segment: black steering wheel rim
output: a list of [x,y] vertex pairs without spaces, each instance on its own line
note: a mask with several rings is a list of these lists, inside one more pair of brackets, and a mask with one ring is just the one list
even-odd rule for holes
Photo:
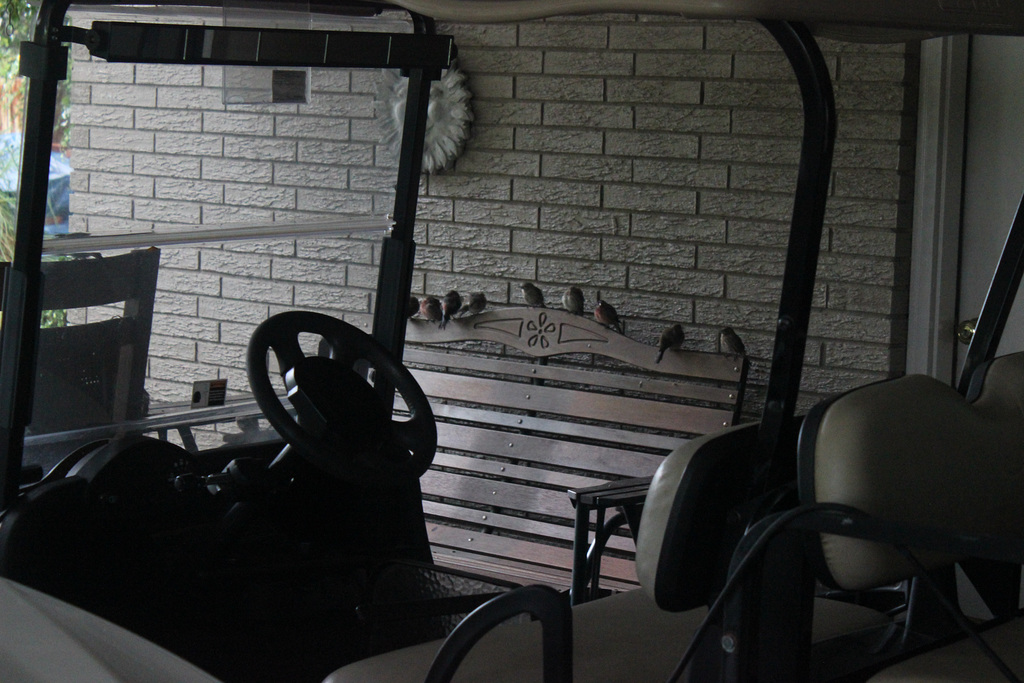
[[[270,423],[299,454],[316,467],[343,480],[359,483],[393,483],[418,478],[429,466],[436,450],[437,432],[429,402],[413,376],[384,346],[364,332],[344,321],[317,312],[291,311],[272,316],[258,326],[250,340],[247,352],[247,374],[255,400]],[[353,366],[363,360],[376,370],[378,380],[388,381],[407,403],[409,420],[397,421],[390,418],[390,410],[360,377],[347,387],[359,390],[358,401],[378,404],[363,407],[385,417],[359,426],[379,431],[365,439],[340,438],[338,433],[318,434],[291,414],[279,397],[272,381],[267,360],[269,351],[275,352],[282,377],[290,383],[303,366],[313,362],[315,357],[307,357],[300,347],[299,336],[305,332],[322,338],[330,351],[330,360],[318,357],[314,373],[326,369],[356,378]],[[289,392],[291,403],[297,403],[293,387]]]

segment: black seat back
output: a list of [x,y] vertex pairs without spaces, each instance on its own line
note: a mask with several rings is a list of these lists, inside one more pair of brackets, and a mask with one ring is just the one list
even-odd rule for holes
[[43,310],[66,312],[67,325],[44,327],[39,335],[37,372],[30,432],[40,434],[138,418],[145,415],[149,403],[144,387],[160,252],[156,249],[147,249],[116,256],[43,262]]

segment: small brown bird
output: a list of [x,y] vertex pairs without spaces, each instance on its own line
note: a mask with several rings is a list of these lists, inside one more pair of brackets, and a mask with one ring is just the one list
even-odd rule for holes
[[533,307],[545,307],[543,292],[531,282],[523,282],[521,285],[522,294],[528,306]]
[[616,311],[612,305],[603,300],[599,299],[596,307],[594,311],[595,320],[603,325],[614,328],[621,334],[624,333],[624,327]]
[[420,315],[429,321],[438,322],[442,320],[443,314],[440,300],[432,296],[427,296],[420,301],[419,308]]
[[664,330],[661,334],[659,341],[659,350],[656,359],[656,363],[660,363],[666,350],[672,349],[674,350],[680,347],[685,338],[684,331],[681,324],[677,323]]
[[420,307],[419,300],[414,296],[410,296],[406,312],[407,317],[412,317],[418,312]]
[[463,311],[463,315],[475,315],[480,313],[487,307],[487,300],[486,295],[482,292],[471,293],[467,307]]
[[578,287],[573,286],[567,289],[562,298],[562,304],[564,309],[569,312],[576,315],[583,315],[585,302],[582,290]]
[[440,328],[445,328],[448,322],[462,307],[462,298],[456,290],[451,290],[441,299],[442,317],[440,324]]
[[724,327],[719,334],[719,352],[722,352],[746,356],[744,343],[734,330],[730,327]]

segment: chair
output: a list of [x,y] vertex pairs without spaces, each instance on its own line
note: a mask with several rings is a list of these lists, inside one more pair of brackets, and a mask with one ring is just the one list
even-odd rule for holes
[[[973,556],[1003,563],[985,565],[988,580],[977,588],[996,618],[980,627],[993,650],[1019,675],[1024,674],[1024,620],[1019,619],[1019,565],[1024,559],[1024,496],[1024,352],[998,358],[976,371],[967,398],[929,376],[910,376],[859,388],[813,408],[803,425],[799,445],[798,487],[801,505],[775,539],[763,536],[766,548],[756,574],[737,595],[724,627],[735,628],[748,647],[732,655],[739,679],[763,678],[766,670],[786,672],[787,681],[813,678],[804,656],[810,644],[796,641],[807,632],[805,611],[768,608],[781,577],[778,567],[799,567],[832,587],[860,592],[911,578],[931,590],[916,592],[925,597],[934,589],[949,588],[952,564]],[[876,683],[1003,680],[1003,675],[983,649],[966,640],[950,645],[950,641],[975,628],[957,610],[955,594],[934,598],[948,608],[945,627],[933,618],[923,626],[915,623],[917,608],[912,600],[902,647],[877,659],[860,661],[858,680],[870,679]],[[963,564],[969,578],[975,569]]]
[[[70,321],[81,323],[40,329],[34,401],[29,431],[35,434],[63,431],[139,418],[147,413],[149,399],[144,387],[160,251],[152,248],[109,257],[96,257],[46,262],[42,263],[44,311],[65,310]],[[114,316],[104,313],[98,321],[92,320],[100,313],[95,307],[123,303]],[[76,314],[73,309],[88,309]]]

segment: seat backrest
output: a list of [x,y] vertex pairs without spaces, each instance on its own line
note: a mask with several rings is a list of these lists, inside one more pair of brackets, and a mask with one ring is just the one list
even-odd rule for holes
[[742,529],[731,529],[740,519],[731,520],[737,507],[748,497],[755,474],[758,423],[747,423],[695,439],[679,447],[665,458],[654,476],[648,491],[637,539],[636,570],[642,587],[663,610],[678,612],[705,605],[721,587],[732,546]]
[[41,267],[43,278],[43,307],[45,311],[61,310],[66,312],[67,325],[40,329],[33,413],[29,428],[34,433],[54,432],[142,417],[146,412],[148,402],[144,386],[160,252],[152,248],[116,256],[44,262]]
[[[914,375],[859,388],[814,407],[803,424],[798,449],[798,484],[801,503],[828,502],[847,504],[879,518],[968,533],[1018,535],[1024,521],[1024,352],[995,359],[976,378],[973,402],[934,378]],[[916,573],[902,557],[886,546],[850,538],[822,535],[811,551],[811,559],[818,564],[819,578],[835,587],[850,590],[870,588],[906,578]],[[956,558],[922,554],[925,566],[936,566]]]

